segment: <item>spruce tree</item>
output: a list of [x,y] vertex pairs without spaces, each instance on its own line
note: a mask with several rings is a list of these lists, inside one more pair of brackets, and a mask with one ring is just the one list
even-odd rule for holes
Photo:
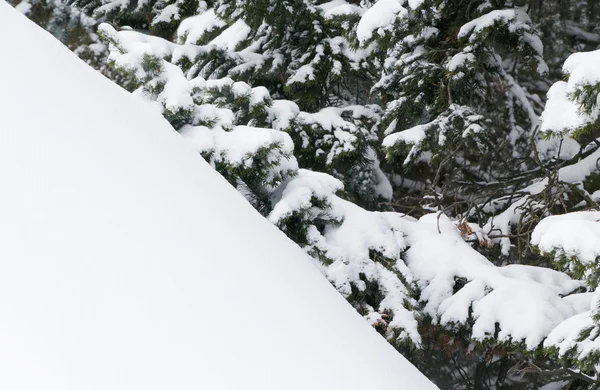
[[[520,79],[541,76],[548,70],[542,58],[542,47],[538,35],[526,13],[519,9],[485,1],[460,2],[432,0],[419,2],[415,8],[408,8],[380,38],[373,36],[363,41],[384,40],[387,51],[376,51],[384,64],[382,76],[373,89],[386,105],[382,125],[387,135],[383,143],[392,169],[402,177],[423,182],[427,190],[422,196],[425,209],[453,209],[463,213],[482,211],[474,205],[485,204],[489,197],[500,197],[503,191],[515,191],[522,182],[519,177],[522,172],[534,168],[535,164],[531,156],[530,139],[537,121],[535,99],[521,83]],[[482,220],[488,216],[483,213],[476,216]],[[490,188],[489,183],[500,184]]]

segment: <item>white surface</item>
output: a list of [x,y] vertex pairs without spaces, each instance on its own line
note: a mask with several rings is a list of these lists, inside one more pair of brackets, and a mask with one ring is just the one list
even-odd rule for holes
[[[571,279],[565,274],[546,268],[514,264],[509,266],[497,267],[466,243],[454,223],[444,216],[439,218],[433,213],[422,217],[408,236],[407,264],[421,291],[421,300],[425,302],[424,312],[438,318],[441,325],[465,324],[470,320],[471,309],[473,322],[472,339],[483,340],[493,337],[497,325],[500,329],[496,339],[502,342],[517,342],[522,340],[528,349],[534,350],[559,323],[576,314],[579,304],[561,297],[580,287],[582,283]],[[453,292],[456,277],[463,278],[467,283],[457,292]]]
[[301,250],[261,216],[175,133],[156,111],[97,74],[46,33],[0,1],[0,46],[5,54],[0,64],[0,205],[0,388],[13,390],[152,389],[425,389],[434,387],[360,318],[311,264]]
[[393,23],[397,18],[405,17],[408,12],[405,6],[405,0],[379,0],[365,12],[357,26],[356,33],[359,42],[364,43],[373,37],[374,31],[381,35],[382,35],[387,31],[391,31],[393,28]]
[[588,52],[580,52],[570,55],[564,63],[563,71],[568,77],[568,81],[557,81],[548,92],[548,98],[545,109],[541,117],[541,132],[547,132],[566,133],[570,135],[574,132],[596,121],[600,116],[600,94],[597,98],[596,106],[589,112],[585,113],[579,103],[574,100],[573,96],[577,91],[586,88],[594,88],[596,84],[600,83],[600,70],[597,65],[600,58],[600,50]]
[[535,228],[531,237],[531,243],[539,247],[542,252],[550,253],[556,250],[568,257],[578,257],[582,263],[588,263],[592,264],[600,254],[600,212],[594,211],[583,211],[581,212],[574,212],[561,215],[555,215],[547,217],[541,220]]

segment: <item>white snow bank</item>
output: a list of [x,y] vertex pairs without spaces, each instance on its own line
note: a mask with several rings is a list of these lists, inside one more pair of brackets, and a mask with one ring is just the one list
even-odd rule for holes
[[3,184],[0,205],[0,388],[26,390],[151,389],[426,389],[435,387],[358,316],[311,264],[300,249],[263,218],[186,143],[153,108],[109,82],[5,3],[0,1],[0,45],[9,56],[0,63],[0,177]]

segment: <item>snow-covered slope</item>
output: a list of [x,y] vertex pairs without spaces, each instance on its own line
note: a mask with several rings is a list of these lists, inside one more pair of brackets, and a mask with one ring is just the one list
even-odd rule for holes
[[260,215],[176,134],[158,112],[94,72],[52,38],[0,0],[0,183],[0,388],[15,390],[255,389],[426,389],[435,387],[359,317],[295,245]]

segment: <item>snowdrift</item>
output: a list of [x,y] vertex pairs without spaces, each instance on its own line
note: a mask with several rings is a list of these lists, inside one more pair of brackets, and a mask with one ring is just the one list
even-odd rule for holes
[[49,35],[0,0],[0,182],[0,388],[13,390],[256,389],[426,389],[435,387],[359,317],[295,245],[260,215],[187,144],[149,104],[139,101],[88,67]]

